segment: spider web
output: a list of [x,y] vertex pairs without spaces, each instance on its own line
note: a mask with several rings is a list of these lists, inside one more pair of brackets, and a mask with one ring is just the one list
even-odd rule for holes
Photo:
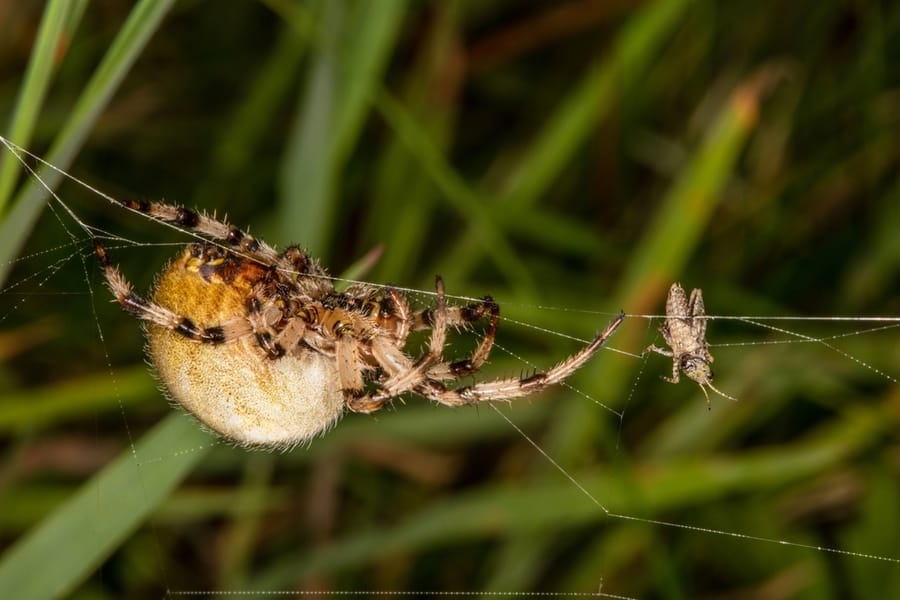
[[[765,406],[767,385],[791,376],[806,384],[818,375],[791,371],[796,363],[789,361],[796,353],[814,352],[823,365],[824,385],[837,385],[852,389],[852,379],[859,379],[862,386],[888,388],[887,401],[896,404],[897,376],[893,373],[890,357],[880,363],[865,350],[868,342],[882,335],[892,335],[900,323],[900,316],[838,316],[744,315],[709,314],[711,351],[718,359],[719,387],[740,400],[736,405],[715,396],[712,410],[708,412],[695,384],[683,378],[680,385],[660,384],[657,376],[667,374],[671,364],[657,356],[643,356],[639,350],[654,342],[655,328],[665,319],[665,314],[628,314],[626,326],[643,329],[640,346],[620,347],[615,336],[593,363],[615,359],[629,365],[631,385],[627,396],[608,402],[574,383],[564,383],[566,402],[584,402],[614,425],[615,437],[613,458],[621,463],[631,461],[633,452],[639,460],[640,448],[633,446],[641,424],[631,422],[631,414],[647,403],[658,402],[664,410],[673,410],[676,401],[683,404],[673,420],[680,424],[694,423],[682,431],[710,432],[720,422],[725,432],[734,428],[735,414],[771,410]],[[741,511],[741,499],[734,501],[733,497],[743,492],[752,496],[755,487],[765,487],[766,478],[776,476],[764,471],[774,463],[764,447],[745,465],[727,456],[706,461],[696,456],[689,457],[708,470],[720,469],[720,473],[698,473],[708,478],[710,500],[701,506],[716,514],[710,519],[658,518],[644,515],[648,498],[637,498],[630,504],[621,500],[621,489],[610,495],[602,485],[610,477],[593,477],[590,470],[605,471],[605,467],[590,465],[588,469],[568,466],[569,461],[556,455],[553,444],[542,439],[531,423],[521,423],[520,401],[532,406],[539,400],[513,401],[509,406],[489,404],[479,410],[480,416],[495,414],[509,428],[513,430],[556,475],[544,475],[543,481],[559,478],[587,504],[594,508],[573,507],[587,527],[605,530],[609,522],[635,525],[641,530],[649,528],[655,538],[672,552],[678,542],[689,546],[723,540],[769,548],[768,552],[783,552],[786,559],[796,560],[797,555],[812,556],[814,561],[832,565],[835,558],[865,564],[864,571],[873,572],[872,565],[887,567],[894,578],[900,570],[900,554],[883,551],[884,546],[862,540],[846,543],[837,538],[827,538],[824,543],[810,538],[809,531],[800,530],[794,535],[767,534],[769,528],[761,524],[758,530],[734,528],[718,524],[728,520],[728,511]],[[109,377],[117,386],[122,375],[107,346],[103,319],[95,309],[106,300],[106,291],[98,282],[89,241],[95,236],[116,242],[119,247],[145,248],[160,245],[126,238],[85,222],[48,186],[52,200],[48,207],[68,240],[64,244],[46,247],[18,258],[16,265],[37,264],[41,267],[26,266],[1,290],[5,303],[0,322],[6,323],[27,303],[40,298],[45,284],[74,262],[83,275],[92,318],[108,368]],[[834,460],[841,460],[858,453],[868,444],[876,447],[875,438],[889,435],[884,431],[887,424],[872,422],[875,411],[872,403],[850,399],[845,406],[827,407],[841,414],[837,432],[824,431],[813,434],[852,437],[843,451],[834,450]],[[458,596],[479,595],[572,597],[576,596],[629,597],[617,593],[615,582],[604,584],[602,562],[596,577],[596,592],[551,591],[538,593],[483,590],[449,592],[431,591],[318,590],[299,592],[293,590],[243,589],[240,594],[279,595],[283,594],[336,595],[453,595]],[[145,473],[155,465],[180,459],[187,455],[202,454],[223,443],[211,437],[204,443],[173,448],[168,452],[148,456],[139,454],[137,435],[131,431],[132,408],[123,400],[125,393],[120,391],[118,403],[132,461]],[[537,331],[544,337],[561,339],[577,345],[590,342],[587,338],[510,317],[502,317],[502,327]],[[815,486],[827,485],[830,480],[816,481],[814,469],[809,469],[814,486],[802,493],[793,490],[783,505],[793,507],[798,519],[804,517],[804,503],[810,504],[809,494],[826,493]],[[525,371],[538,370],[550,362],[541,357],[541,365],[507,346],[501,337],[494,350]],[[19,159],[31,176],[45,186],[41,177],[29,161],[37,161],[43,168],[56,169],[36,156],[0,137],[8,150]],[[548,313],[575,313],[598,325],[609,319],[612,313],[553,306],[524,307]],[[161,559],[158,567],[168,595],[181,596],[234,593],[229,591],[183,589],[169,579]],[[802,460],[822,461],[811,448],[807,457],[802,442],[793,447],[795,453],[784,456],[785,469],[803,473]],[[647,468],[662,470],[648,475],[653,486],[673,483],[664,471],[670,467],[673,473],[692,472],[683,466],[651,465]],[[677,454],[684,455],[688,446],[674,434],[666,436],[664,431],[654,442],[658,448],[671,448]],[[65,178],[122,210],[110,196],[71,175],[60,171]],[[748,491],[728,478],[741,469],[762,471],[743,478],[750,483]],[[399,288],[426,305],[434,292],[414,288]],[[727,342],[719,342],[719,326],[737,326]],[[441,408],[430,416],[434,419],[450,418],[451,409]],[[838,498],[837,509],[847,509],[847,504],[856,505],[863,501],[852,498],[842,505]],[[473,301],[477,298],[448,295],[458,302]],[[61,291],[51,293],[52,303],[65,298]],[[814,399],[817,390],[811,386],[805,393]],[[325,444],[327,439],[313,441],[311,446]],[[788,580],[797,573],[788,570],[784,575]],[[148,475],[141,478],[140,485],[147,486]],[[598,511],[601,518],[582,515]],[[789,443],[775,448],[791,450]],[[710,297],[706,302],[711,306],[718,304]],[[356,280],[335,278],[347,284]],[[200,237],[189,231],[181,231],[188,236]],[[339,542],[331,554],[342,550]],[[639,490],[646,484],[632,482]],[[305,453],[308,449],[300,448],[294,453]],[[504,309],[510,305],[499,299]],[[151,495],[145,486],[144,496]],[[337,430],[326,436],[339,435]],[[398,414],[409,408],[400,407]],[[822,562],[819,557],[832,557]],[[479,378],[496,376],[490,373]]]

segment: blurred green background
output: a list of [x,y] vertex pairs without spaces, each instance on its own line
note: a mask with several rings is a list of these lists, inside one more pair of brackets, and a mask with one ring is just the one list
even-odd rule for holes
[[[429,291],[438,272],[454,296],[494,295],[506,318],[484,379],[548,367],[592,337],[621,308],[632,314],[660,314],[670,282],[703,288],[708,313],[728,315],[898,315],[900,253],[900,8],[887,2],[627,1],[444,1],[84,2],[0,3],[0,111],[6,136],[113,196],[171,201],[215,211],[279,247],[298,241],[339,275],[374,248],[383,252],[365,279]],[[140,327],[108,299],[86,235],[4,152],[0,162],[0,424],[4,457],[0,483],[0,597],[156,598],[192,590],[425,591],[483,594],[603,592],[643,598],[900,598],[900,459],[897,331],[889,323],[768,321],[798,336],[732,320],[710,324],[718,386],[741,402],[714,397],[711,413],[694,383],[667,384],[668,360],[604,351],[565,386],[510,405],[452,410],[412,397],[375,416],[348,415],[334,432],[284,455],[242,451],[220,443],[166,404],[144,362]],[[116,237],[115,260],[142,291],[186,236],[116,209],[79,186],[64,182],[58,193],[81,220]],[[629,318],[610,345],[631,354],[656,341],[658,320]],[[661,524],[665,522],[792,542],[785,545]],[[447,354],[461,357],[475,342],[473,336],[457,336]],[[514,428],[521,428],[589,494],[558,470]]]

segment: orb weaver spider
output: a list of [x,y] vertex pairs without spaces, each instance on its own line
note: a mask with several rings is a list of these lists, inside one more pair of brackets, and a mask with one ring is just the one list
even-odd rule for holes
[[[287,449],[304,442],[333,426],[346,410],[364,413],[375,412],[401,394],[411,392],[445,405],[456,406],[528,396],[560,382],[586,363],[625,320],[622,312],[591,342],[545,372],[454,387],[449,383],[478,372],[492,351],[499,317],[499,305],[489,296],[463,306],[448,306],[441,277],[436,278],[436,301],[434,307],[413,312],[406,296],[397,289],[358,282],[338,293],[324,268],[296,245],[281,252],[228,223],[189,209],[159,202],[117,201],[153,219],[195,231],[211,241],[190,244],[164,268],[148,298],[141,297],[113,263],[102,243],[95,239],[94,246],[110,290],[126,312],[145,322],[150,360],[168,395],[212,431],[237,444],[248,447]],[[461,328],[486,319],[486,333],[469,358],[448,363],[442,356],[449,328]],[[404,351],[409,333],[420,330],[431,331],[425,351],[415,359]]]

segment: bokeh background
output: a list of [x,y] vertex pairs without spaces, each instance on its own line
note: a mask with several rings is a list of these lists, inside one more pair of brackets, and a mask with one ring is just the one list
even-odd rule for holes
[[[621,308],[633,315],[660,314],[671,281],[703,289],[709,314],[771,316],[897,315],[900,310],[900,131],[900,6],[870,0],[799,2],[655,0],[474,1],[330,0],[0,3],[0,113],[6,136],[113,196],[165,200],[212,210],[277,245],[302,243],[335,273],[429,291],[438,272],[454,296],[494,295],[504,310],[499,343],[482,379],[548,367],[592,337]],[[5,150],[0,158],[0,430],[3,454],[0,495],[0,593],[3,597],[156,598],[191,591],[409,591],[501,596],[505,593],[605,593],[646,598],[880,598],[900,596],[900,388],[900,335],[891,323],[764,321],[787,332],[729,319],[710,323],[718,386],[741,401],[714,398],[711,412],[695,384],[666,384],[667,358],[634,356],[657,338],[658,320],[630,317],[605,351],[563,386],[509,405],[453,410],[412,397],[373,417],[351,415],[323,438],[286,454],[247,452],[218,442],[165,402],[143,360],[140,327],[108,299],[85,232],[16,167]],[[106,232],[117,262],[141,290],[189,236],[127,214],[78,186],[62,182],[58,194],[83,222]],[[668,525],[664,522],[796,543],[789,546]],[[447,354],[463,356],[477,338],[456,336]],[[525,433],[569,475],[554,467],[516,428]],[[412,293],[419,307],[431,297]]]

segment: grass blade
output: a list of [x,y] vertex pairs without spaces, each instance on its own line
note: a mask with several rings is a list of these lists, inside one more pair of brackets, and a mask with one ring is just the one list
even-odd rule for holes
[[[83,12],[85,2],[70,2],[66,0],[51,0],[44,12],[33,50],[6,136],[24,147],[29,144],[36,120],[56,66],[60,59],[60,48],[65,48],[67,39],[75,28]],[[0,160],[0,215],[4,212],[19,171],[19,163],[8,156],[3,156]]]
[[[193,420],[180,413],[173,413],[135,444],[134,453],[123,453],[117,460],[88,482],[69,500],[7,551],[0,561],[0,596],[21,600],[63,597],[82,581],[144,521],[190,471],[212,445],[210,435],[202,431]],[[172,448],[192,447],[194,451],[173,456]]]
[[[64,128],[57,137],[45,160],[63,170],[67,169],[102,111],[173,3],[173,0],[142,0],[132,11],[83,92]],[[47,195],[44,187],[35,181],[30,181],[18,196],[12,209],[0,227],[0,282],[4,282],[14,261],[45,204]],[[52,189],[58,184],[62,176],[54,171],[41,169],[41,178]]]
[[284,236],[301,240],[311,253],[325,257],[333,235],[332,228],[338,175],[360,132],[374,89],[380,84],[381,74],[395,42],[404,14],[405,0],[361,4],[357,15],[352,14],[353,4],[343,1],[320,3],[323,15],[308,81],[301,99],[295,125],[290,132],[281,168],[280,205]]
[[[646,72],[649,64],[663,42],[668,37],[689,4],[690,0],[661,0],[650,5],[632,19],[629,26],[622,32],[611,56],[597,65],[590,67],[578,86],[560,105],[506,178],[492,213],[499,215],[513,213],[518,209],[534,204],[548,189],[577,152],[595,132],[597,123],[607,116],[611,107],[619,98],[619,90]],[[477,242],[478,232],[471,226],[434,270],[445,275],[449,279],[463,279],[463,274],[479,262],[480,254]]]

